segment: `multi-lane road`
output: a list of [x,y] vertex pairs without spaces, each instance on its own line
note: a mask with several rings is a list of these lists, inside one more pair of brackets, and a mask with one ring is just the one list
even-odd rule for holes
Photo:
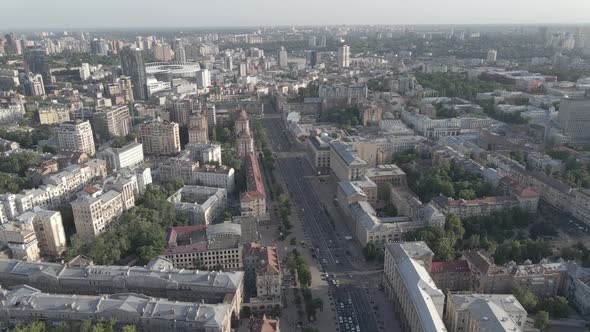
[[[376,310],[369,295],[369,288],[363,281],[363,273],[369,272],[357,267],[352,263],[349,251],[354,250],[348,241],[343,238],[338,232],[312,185],[309,179],[315,176],[311,165],[306,157],[294,151],[297,143],[292,142],[280,117],[269,114],[262,120],[269,145],[275,156],[278,172],[286,184],[294,212],[302,224],[306,237],[307,249],[312,251],[321,271],[328,276],[327,280],[330,288],[330,292],[335,305],[334,312],[335,324],[339,332],[369,332],[384,331],[383,321],[376,319]],[[390,331],[399,331],[394,326]],[[377,284],[371,286],[376,289]]]

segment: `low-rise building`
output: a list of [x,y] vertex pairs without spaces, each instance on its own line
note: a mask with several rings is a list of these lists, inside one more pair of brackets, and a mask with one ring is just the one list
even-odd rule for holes
[[0,243],[6,245],[10,250],[13,258],[26,261],[38,261],[40,258],[40,254],[36,235],[33,229],[24,225],[18,225],[14,223],[0,224]]
[[256,243],[249,243],[245,248],[243,252],[244,270],[244,283],[245,287],[249,293],[254,294],[259,301],[265,301],[280,302],[281,296],[282,278],[277,248],[272,246],[261,246]]
[[179,270],[172,267],[172,262],[161,258],[149,262],[146,267],[136,266],[132,267],[124,266],[97,266],[87,259],[80,256],[65,264],[42,262],[25,262],[17,260],[0,259],[0,283],[6,287],[26,284],[49,293],[88,295],[96,295],[120,293],[138,293],[154,297],[162,297],[176,301],[200,302],[214,304],[226,304],[230,306],[235,316],[239,316],[243,295],[243,272],[220,272]]
[[43,108],[38,111],[39,116],[40,124],[47,125],[58,124],[71,121],[71,113],[69,109],[64,107],[55,107],[51,107]]
[[445,314],[444,318],[449,331],[458,332],[501,331],[523,331],[524,329],[527,317],[527,312],[514,296],[509,294],[505,295],[501,294],[449,294],[447,297]]
[[185,226],[173,227],[167,230],[167,248],[161,255],[170,260],[176,268],[197,269],[214,269],[226,271],[236,271],[243,270],[243,265],[242,254],[243,246],[241,240],[241,225],[232,223],[221,223],[223,224]]
[[233,168],[223,166],[217,167],[207,165],[200,167],[198,162],[177,158],[171,158],[160,162],[158,170],[158,175],[161,182],[170,182],[181,178],[186,185],[198,185],[212,187],[224,188],[229,192],[233,192],[235,185],[235,173]]
[[254,153],[250,153],[244,161],[244,167],[246,178],[246,192],[242,193],[240,197],[240,207],[241,215],[244,216],[261,217],[266,215],[266,196],[264,186],[262,181],[258,159]]
[[458,261],[438,262],[433,262],[430,271],[429,271],[435,283],[440,289],[452,291],[468,291],[472,289],[471,280],[472,279],[469,265],[466,260],[456,260]]
[[185,215],[191,225],[209,225],[220,218],[227,207],[227,191],[223,188],[195,186],[184,186],[167,199],[174,204],[174,208],[179,212]]
[[87,320],[115,320],[118,327],[128,324],[136,326],[143,331],[160,331],[172,329],[181,332],[197,331],[212,332],[231,332],[231,306],[224,304],[208,304],[172,301],[165,299],[157,299],[138,294],[127,293],[123,294],[85,296],[43,293],[39,290],[26,285],[16,287],[9,290],[4,289],[0,290],[0,319],[17,323],[27,323],[41,321],[57,324]]

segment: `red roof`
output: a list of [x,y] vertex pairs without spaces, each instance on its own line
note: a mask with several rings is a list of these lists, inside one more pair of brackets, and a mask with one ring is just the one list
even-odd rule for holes
[[458,272],[470,272],[469,266],[466,260],[456,260],[458,261],[438,262],[432,262],[431,269],[431,274],[439,273]]
[[265,198],[265,190],[263,185],[258,161],[256,155],[252,152],[245,158],[245,162],[244,167],[246,176],[247,192],[243,193],[241,200],[247,201],[261,199]]
[[200,230],[206,230],[207,226],[208,225],[193,225],[191,226],[182,226],[172,227],[167,229],[167,235],[166,237],[168,246],[169,245],[175,245],[177,242],[177,238],[179,234],[190,233]]
[[244,255],[248,255],[257,256],[261,263],[264,262],[264,265],[259,266],[258,269],[259,271],[274,274],[279,273],[279,264],[277,248],[273,246],[261,246],[256,243],[251,243],[244,249]]

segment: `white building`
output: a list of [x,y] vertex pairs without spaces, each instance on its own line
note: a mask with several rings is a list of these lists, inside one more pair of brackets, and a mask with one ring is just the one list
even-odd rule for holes
[[425,267],[425,263],[418,258],[427,255],[430,250],[423,242],[407,242],[405,243],[392,243],[387,245],[385,250],[384,273],[384,280],[385,292],[394,304],[395,311],[399,316],[402,330],[412,332],[430,331],[435,332],[447,331],[442,319],[445,296],[443,292],[437,288]]
[[111,169],[117,169],[129,167],[132,168],[143,163],[144,159],[143,147],[141,143],[133,142],[119,148],[108,148],[98,152],[96,156],[99,159],[106,161],[108,165]]
[[449,294],[446,301],[445,322],[450,331],[472,332],[487,331],[503,331],[510,332],[523,331],[527,316],[527,312],[515,297],[510,294]]
[[124,210],[122,196],[120,192],[113,190],[106,192],[100,189],[93,187],[88,187],[85,192],[81,192],[78,198],[71,203],[74,219],[76,229],[76,233],[84,237],[94,237],[104,232],[120,217]]
[[339,47],[338,52],[338,66],[341,68],[348,68],[350,65],[350,47],[347,45],[343,45]]

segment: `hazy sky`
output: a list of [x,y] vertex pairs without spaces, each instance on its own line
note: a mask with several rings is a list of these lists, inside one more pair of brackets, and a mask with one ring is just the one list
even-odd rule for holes
[[180,27],[225,26],[333,24],[471,24],[518,23],[590,23],[590,0],[286,0],[94,0],[0,0],[0,29],[52,28],[135,27]]

